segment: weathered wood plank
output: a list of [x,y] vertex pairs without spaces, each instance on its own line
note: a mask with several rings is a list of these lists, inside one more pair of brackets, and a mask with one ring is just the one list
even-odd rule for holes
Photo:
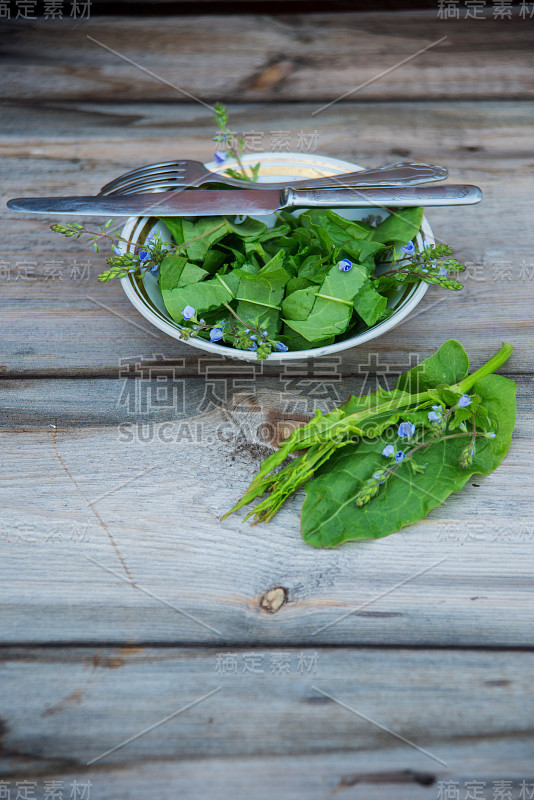
[[[468,777],[533,777],[526,761],[532,742],[533,699],[530,690],[534,653],[413,650],[290,649],[243,651],[141,649],[135,646],[115,649],[82,649],[4,652],[1,659],[2,713],[5,728],[2,753],[3,772],[23,776],[29,772],[77,775],[85,780],[112,767],[145,764],[141,771],[154,772],[153,760],[179,761],[191,776],[199,773],[189,761],[200,757],[221,758],[257,757],[263,772],[275,754],[291,766],[288,756],[298,756],[302,768],[307,755],[329,759],[329,782],[344,761],[341,753],[352,757],[353,768],[342,770],[371,785],[389,773],[391,783],[404,783],[398,772],[408,770],[429,775],[428,782],[458,774]],[[393,734],[406,738],[417,747],[401,742]],[[412,788],[423,782],[412,777]],[[194,707],[177,712],[196,701]],[[345,703],[353,712],[335,702]],[[342,789],[340,774],[336,785]]]
[[[191,95],[209,103],[219,99],[330,101],[370,81],[355,94],[359,99],[500,98],[533,97],[530,79],[532,21],[516,14],[511,20],[487,19],[482,23],[471,20],[439,19],[436,9],[402,13],[218,16],[131,18],[115,17],[54,21],[10,21],[3,24],[4,63],[10,74],[10,81],[2,83],[1,96],[20,99],[95,100],[105,99],[187,101]],[[164,80],[158,80],[90,40],[89,36]],[[407,62],[376,81],[376,77],[403,61]],[[426,49],[444,37],[448,38],[430,49]]]
[[[198,800],[199,796],[216,797],[220,800],[250,800],[251,794],[258,800],[272,800],[273,796],[282,797],[286,800],[320,800],[332,796],[348,797],[352,800],[388,800],[393,796],[398,800],[434,800],[446,791],[466,792],[476,789],[480,800],[494,800],[496,791],[502,786],[516,797],[532,788],[532,744],[530,739],[519,737],[505,739],[495,736],[482,742],[470,740],[468,744],[441,743],[440,752],[450,766],[446,769],[426,764],[416,769],[409,767],[405,749],[349,752],[325,752],[313,755],[157,760],[134,765],[95,769],[66,766],[53,762],[48,768],[46,780],[57,780],[66,792],[76,783],[80,792],[90,780],[92,796],[102,800],[142,800],[154,793],[161,797],[174,792],[183,800]],[[35,762],[36,772],[28,774],[28,769],[12,776],[13,785],[17,777],[34,780],[38,792],[44,789],[44,778],[39,777],[39,762]]]
[[242,512],[219,524],[219,517],[242,494],[276,437],[284,436],[309,407],[324,404],[329,397],[310,399],[307,386],[281,392],[275,380],[255,382],[219,409],[199,411],[199,401],[205,402],[203,379],[185,382],[186,404],[173,409],[142,405],[150,400],[149,386],[132,395],[118,382],[58,381],[2,382],[14,427],[6,427],[2,436],[2,518],[0,529],[3,642],[166,642],[303,643],[478,644],[524,645],[533,643],[532,548],[532,505],[530,384],[521,381],[519,421],[511,452],[497,472],[485,479],[476,479],[418,524],[382,541],[349,544],[332,551],[317,551],[301,542],[298,525],[301,497],[293,498],[268,525],[250,528]]

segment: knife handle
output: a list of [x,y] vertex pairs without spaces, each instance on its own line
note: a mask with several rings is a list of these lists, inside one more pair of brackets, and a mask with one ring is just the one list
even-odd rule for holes
[[340,208],[424,206],[446,206],[475,204],[482,200],[482,192],[479,187],[472,185],[449,185],[422,187],[385,187],[369,189],[361,189],[357,188],[302,190],[289,189],[285,190],[284,207],[321,207]]

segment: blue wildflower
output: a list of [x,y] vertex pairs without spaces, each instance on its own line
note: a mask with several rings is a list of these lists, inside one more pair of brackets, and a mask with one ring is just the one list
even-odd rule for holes
[[382,455],[386,457],[390,457],[394,455],[395,453],[395,449],[393,445],[392,444],[388,444],[382,451]]
[[465,394],[459,399],[458,404],[458,405],[461,409],[470,405],[472,401],[469,395]]
[[400,248],[400,252],[408,256],[414,255],[415,253],[415,248],[414,243],[410,241],[408,244]]
[[150,257],[149,251],[145,250],[139,250],[137,254],[140,261],[144,261]]
[[195,315],[195,309],[191,306],[187,305],[182,312],[182,315],[185,320],[188,320],[192,319]]
[[156,276],[159,274],[159,266],[160,265],[156,264],[151,267],[150,267],[148,271],[152,274]]
[[440,413],[439,415],[436,411],[430,411],[428,414],[428,419],[432,422],[436,423],[440,422],[442,418]]
[[440,267],[437,274],[442,277],[448,277],[448,272],[444,266],[440,266]]
[[253,334],[249,337],[253,340],[257,341],[257,335]]
[[286,352],[289,350],[288,346],[281,342],[277,342],[275,349],[278,352]]
[[489,438],[493,439],[496,438],[496,433],[494,432],[489,432],[485,434],[485,438]]
[[211,329],[210,334],[210,339],[212,342],[216,342],[222,339],[223,337],[223,330],[220,328],[215,327]]
[[345,271],[345,272],[349,271],[352,267],[353,265],[351,261],[347,258],[344,259],[338,262],[338,266],[340,271]]
[[247,348],[250,351],[255,351],[258,349],[258,345],[257,342],[253,341],[251,347]]
[[414,435],[415,431],[415,425],[410,422],[403,422],[399,425],[398,432],[398,436],[405,438],[410,438]]
[[397,463],[401,463],[406,457],[406,454],[402,451],[398,451],[395,456],[395,459]]
[[214,156],[215,161],[219,164],[223,163],[226,159],[226,153],[223,151],[217,151],[213,154]]

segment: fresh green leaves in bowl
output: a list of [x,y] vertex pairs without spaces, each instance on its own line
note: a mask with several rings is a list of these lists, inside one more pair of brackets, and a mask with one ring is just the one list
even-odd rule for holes
[[197,337],[244,350],[254,350],[260,360],[274,351],[303,350],[330,344],[383,321],[393,312],[387,308],[388,293],[400,284],[423,281],[456,290],[463,287],[450,273],[463,271],[464,267],[451,257],[452,251],[445,245],[431,246],[418,253],[413,242],[420,228],[424,210],[414,207],[399,210],[375,227],[363,221],[350,221],[329,209],[314,209],[298,215],[281,212],[273,228],[251,217],[238,222],[231,218],[161,218],[173,236],[175,247],[159,264],[159,284],[165,307],[172,318],[181,325],[184,338]]
[[400,377],[392,391],[381,390],[362,397],[351,396],[345,404],[323,416],[320,412],[307,424],[293,432],[263,464],[243,497],[226,516],[268,493],[247,516],[259,521],[268,521],[297,489],[305,484],[306,494],[301,517],[302,536],[306,542],[316,547],[332,547],[349,540],[381,538],[423,518],[452,493],[460,490],[473,474],[487,475],[497,468],[509,449],[516,416],[515,383],[506,377],[493,374],[510,356],[513,348],[508,343],[482,367],[469,375],[469,358],[459,342],[453,339],[444,343],[434,355]]

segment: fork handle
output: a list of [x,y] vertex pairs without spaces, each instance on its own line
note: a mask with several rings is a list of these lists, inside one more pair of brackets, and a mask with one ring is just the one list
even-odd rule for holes
[[[339,188],[418,185],[417,184],[443,180],[449,175],[446,167],[430,165],[422,162],[398,162],[381,167],[368,169],[355,172],[317,178],[308,178],[277,183],[254,183],[238,180],[225,175],[216,176],[218,181],[225,184],[245,188],[323,188],[331,187]],[[206,178],[202,178],[202,183],[206,182]]]

